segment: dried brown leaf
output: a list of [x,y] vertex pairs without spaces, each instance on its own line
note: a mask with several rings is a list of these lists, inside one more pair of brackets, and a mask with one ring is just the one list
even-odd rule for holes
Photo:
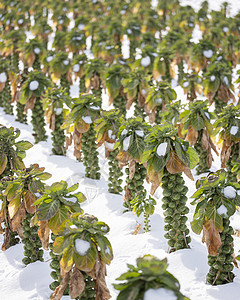
[[24,205],[25,204],[21,203],[16,213],[13,217],[10,222],[11,222],[11,226],[13,231],[17,231],[17,229],[22,227],[22,223],[25,217],[25,210]]
[[39,222],[40,224],[38,231],[38,235],[42,243],[43,248],[46,250],[48,250],[49,242],[49,238],[50,230],[48,225],[48,221],[47,220],[45,221],[41,221]]
[[69,286],[69,292],[71,299],[74,299],[80,295],[81,295],[85,288],[85,282],[84,277],[80,270],[76,268],[76,265],[73,270],[73,272],[70,279]]
[[233,144],[233,142],[232,142],[228,139],[224,139],[222,148],[220,157],[221,159],[221,168],[226,168],[226,163],[229,159],[231,153],[231,149]]
[[31,96],[27,101],[24,108],[24,113],[28,113],[27,112],[28,109],[32,110],[33,109],[35,104],[36,98],[35,96]]
[[133,160],[132,159],[129,163],[129,179],[132,180],[134,176],[135,172],[135,161]]
[[59,286],[56,288],[51,296],[50,300],[61,300],[61,299],[66,288],[68,284],[70,275],[70,272],[67,273],[66,272]]
[[208,252],[210,255],[217,256],[218,253],[217,252],[218,249],[221,245],[221,240],[219,232],[214,225],[212,220],[207,220],[209,221],[205,221],[203,225],[203,235],[202,242],[207,244]]
[[77,124],[76,122],[75,129],[80,133],[85,133],[89,130],[90,126],[90,124],[88,124],[81,119],[80,122],[79,120]]
[[128,151],[124,152],[125,151],[120,151],[116,158],[118,159],[119,163],[119,167],[122,167],[127,165],[130,158]]
[[152,168],[154,167],[150,167],[148,170],[147,180],[151,182],[152,183],[151,188],[150,194],[153,195],[154,195],[154,194],[156,190],[160,185],[162,180],[162,172],[157,172]]
[[5,82],[1,83],[0,84],[0,92],[2,92],[5,86]]
[[167,171],[171,174],[181,173],[185,170],[186,166],[179,158],[177,155],[175,151],[172,151],[171,150],[169,159],[166,165],[166,167]]
[[32,66],[34,62],[36,57],[33,51],[28,55],[28,56],[26,60],[28,67],[32,67]]
[[52,113],[50,117],[49,128],[53,131],[55,131],[55,113]]
[[135,97],[131,98],[128,98],[127,96],[126,109],[129,110],[132,105],[134,101]]
[[26,190],[24,193],[23,199],[26,211],[31,214],[32,214],[36,212],[36,208],[35,204],[33,207],[32,204],[36,201],[36,197],[33,193],[32,194],[30,190]]
[[128,186],[129,186],[129,184],[128,182],[125,188],[124,201],[127,202],[131,197],[131,191]]
[[108,300],[112,297],[111,296],[106,284],[105,277],[107,275],[106,271],[106,267],[105,263],[100,260],[99,270],[98,270],[95,283],[95,287],[96,295],[95,299],[98,300]]
[[194,179],[191,171],[189,167],[186,166],[183,171],[185,175],[191,179],[193,182],[194,180]]
[[189,143],[192,147],[197,141],[198,135],[198,131],[194,129],[192,125],[189,125],[187,134],[186,139],[186,140],[190,142]]

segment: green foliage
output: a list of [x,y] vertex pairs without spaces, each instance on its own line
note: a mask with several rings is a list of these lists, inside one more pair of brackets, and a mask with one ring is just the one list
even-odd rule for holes
[[20,131],[19,129],[15,129],[12,127],[8,128],[2,125],[0,125],[0,172],[1,178],[5,175],[11,175],[7,172],[11,172],[14,170],[20,170],[24,168],[25,167],[23,161],[22,161],[25,156],[25,151],[29,149],[33,146],[30,142],[26,141],[20,141],[16,142],[16,140],[19,136],[20,135]]
[[[142,156],[142,163],[147,162],[148,173],[152,169],[156,172],[161,172],[165,166],[169,163],[169,159],[173,165],[168,171],[173,174],[178,173],[185,172],[186,168],[194,168],[198,162],[198,157],[196,153],[186,140],[185,142],[177,136],[177,132],[172,126],[166,125],[164,126],[156,125],[151,128],[150,133],[146,136],[145,140],[146,146]],[[158,147],[164,147],[165,152],[160,155],[158,153]]]
[[71,66],[71,62],[69,58],[67,53],[60,51],[59,52],[58,51],[52,60],[51,60],[49,64],[50,66],[50,72],[52,72],[54,77],[59,79],[61,76],[67,74],[70,70]]
[[77,212],[82,212],[82,209],[80,208],[80,204],[87,199],[81,192],[72,193],[78,189],[78,184],[69,187],[65,181],[60,182],[55,182],[50,186],[46,187],[43,194],[38,200],[33,203],[33,205],[37,205],[36,215],[34,219],[34,223],[37,223],[37,221],[48,221],[48,225],[54,234],[58,234],[58,228],[62,223],[64,221],[68,219],[70,214]]
[[114,99],[115,98],[118,96],[122,87],[122,79],[123,79],[125,75],[125,71],[122,65],[112,65],[111,66],[107,71],[105,76],[106,88],[108,89],[109,95],[110,97]]
[[229,140],[235,142],[237,142],[240,138],[240,119],[239,121],[240,115],[240,105],[235,106],[231,104],[227,106],[226,106],[220,114],[218,119],[214,122],[215,134],[219,133],[219,141],[221,142],[225,140]]
[[[40,71],[32,71],[27,75],[27,79],[24,83],[21,89],[20,103],[26,105],[27,102],[31,102],[27,108],[32,107],[30,108],[34,107],[34,103],[32,104],[34,96],[36,98],[37,98],[41,97],[47,88],[50,87],[50,82],[48,78]],[[32,87],[32,86],[35,82],[34,87]]]
[[176,100],[177,95],[176,93],[167,82],[162,81],[157,83],[157,85],[154,85],[150,87],[149,92],[146,99],[146,105],[147,111],[151,112],[151,115],[153,110],[156,114],[156,111],[158,107],[161,111],[166,104],[170,104],[174,100]]
[[[214,225],[219,231],[223,231],[223,218],[228,218],[234,214],[236,210],[236,206],[240,206],[240,194],[239,196],[240,185],[235,182],[228,182],[226,179],[226,173],[224,170],[220,170],[207,176],[209,177],[203,177],[196,182],[197,191],[191,196],[195,200],[190,204],[197,204],[194,214],[193,220],[191,224],[192,229],[195,233],[200,234],[202,230],[204,222],[208,220],[212,220]],[[226,214],[219,214],[219,208],[223,206],[227,210]],[[230,190],[230,194],[228,194],[227,190]]]
[[167,259],[160,260],[153,256],[149,255],[146,255],[137,259],[137,268],[129,264],[128,265],[129,270],[116,279],[120,281],[125,281],[124,283],[114,284],[114,288],[120,291],[117,300],[123,300],[121,299],[132,300],[143,299],[146,291],[150,289],[154,289],[163,288],[174,292],[177,300],[188,300],[180,291],[180,285],[178,281],[172,274],[167,271],[168,264],[167,263]]
[[127,120],[122,119],[121,122],[122,125],[120,126],[118,134],[118,139],[114,147],[114,149],[119,149],[120,151],[127,152],[132,158],[136,160],[140,160],[143,153],[145,147],[144,138],[145,134],[146,134],[149,127],[148,123],[143,123],[142,119],[140,118],[131,118]]
[[156,202],[155,199],[150,196],[149,197],[148,199],[145,199],[145,195],[143,194],[137,194],[135,198],[130,202],[133,212],[134,213],[139,217],[143,212],[144,214],[144,224],[145,224],[144,228],[145,232],[146,232],[150,231],[149,218],[149,216],[153,214],[155,209]]
[[202,101],[198,100],[189,104],[189,108],[180,114],[180,118],[183,124],[184,124],[183,128],[186,132],[190,125],[197,131],[199,131],[205,128],[206,128],[210,136],[212,134],[213,129],[210,120],[215,119],[215,115],[211,112],[209,112],[208,107],[208,103],[206,99],[206,101]]

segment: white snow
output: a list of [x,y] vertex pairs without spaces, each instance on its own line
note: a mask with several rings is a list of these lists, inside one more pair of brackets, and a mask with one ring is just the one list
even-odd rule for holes
[[205,116],[209,119],[210,119],[209,113],[208,112],[204,112]]
[[238,190],[237,193],[237,195],[240,195],[240,190]]
[[229,199],[232,199],[236,197],[236,192],[235,188],[231,186],[228,186],[224,188],[223,191],[224,196]]
[[183,84],[183,87],[188,87],[189,86],[189,82],[188,81],[184,81],[186,82],[183,82],[182,86]]
[[35,80],[34,80],[32,81],[31,81],[29,85],[29,89],[32,91],[37,90],[39,86],[39,82]]
[[123,129],[122,133],[121,131],[121,136],[126,135],[127,134],[127,130],[125,129]]
[[156,289],[149,289],[145,292],[143,300],[177,300],[177,296],[175,294],[172,290],[170,290],[163,288],[160,288]]
[[112,134],[113,132],[110,128],[108,131],[108,135],[110,139],[112,138]]
[[21,24],[19,25],[23,24],[24,20],[23,19],[19,19],[18,22],[18,24]]
[[85,24],[79,24],[78,27],[79,30],[83,30],[85,28]]
[[141,66],[146,67],[147,67],[151,64],[151,60],[149,56],[145,56],[147,57],[143,57],[141,60]]
[[225,26],[224,28],[223,26],[223,32],[227,33],[229,30],[229,28]]
[[129,147],[130,141],[131,136],[126,137],[123,141],[123,151],[127,151]]
[[163,99],[161,98],[157,98],[156,100],[155,98],[155,103],[158,104],[162,104]]
[[203,55],[207,58],[211,58],[213,54],[213,52],[210,48],[209,50],[205,50],[203,51]]
[[[168,246],[164,234],[164,217],[162,207],[162,188],[158,189],[155,194],[157,202],[155,213],[150,217],[151,229],[150,233],[143,233],[143,216],[137,217],[130,212],[123,213],[123,194],[117,195],[108,193],[108,162],[105,156],[104,145],[98,149],[101,174],[101,180],[92,180],[84,177],[84,167],[82,163],[77,161],[73,154],[73,144],[68,150],[66,156],[60,156],[52,155],[51,131],[46,127],[48,135],[48,140],[34,145],[30,150],[26,151],[27,155],[24,161],[26,166],[37,162],[40,167],[45,167],[46,171],[54,175],[45,183],[50,184],[54,182],[64,180],[72,184],[79,183],[79,190],[85,194],[88,200],[81,204],[85,212],[96,216],[99,220],[107,223],[110,227],[110,231],[107,236],[111,243],[113,250],[114,258],[107,268],[106,282],[113,300],[116,300],[119,292],[114,289],[112,284],[118,276],[127,271],[127,263],[135,265],[137,257],[147,254],[154,255],[160,259],[167,257],[169,266],[168,270],[180,281],[182,293],[192,300],[223,300],[238,299],[240,291],[240,269],[234,268],[233,272],[236,276],[233,283],[216,286],[207,285],[205,281],[209,268],[207,261],[207,250],[206,245],[202,244],[202,235],[197,235],[193,233],[190,227],[195,206],[191,205],[191,195],[196,191],[194,182],[183,175],[186,185],[189,189],[187,204],[190,210],[187,223],[192,241],[190,245],[192,249],[184,249],[168,254]],[[49,266],[50,262],[49,252],[44,250],[44,262],[35,262],[25,267],[22,263],[24,249],[22,243],[0,252],[0,300],[28,299],[35,300],[48,300],[52,292],[48,286],[53,280],[50,275],[52,270]],[[14,116],[6,115],[0,106],[0,123],[9,127],[12,126],[21,130],[21,139],[28,140],[34,144],[34,139],[32,135],[32,126],[16,122]],[[231,218],[231,224],[235,230],[240,229],[239,222],[240,213],[238,210]],[[183,5],[191,5],[196,9],[200,8],[202,0],[180,0]],[[184,103],[188,102],[181,86],[176,86],[177,100],[181,99]],[[220,159],[213,152],[214,160],[211,171],[221,169]],[[231,12],[236,14],[240,8],[239,1],[230,0]],[[124,34],[123,45],[123,57],[127,59],[129,42]],[[78,97],[78,87],[79,81],[75,81],[71,87],[71,97]],[[235,255],[238,255],[240,247],[240,237],[234,236]],[[211,9],[220,9],[221,1],[212,1],[208,2]],[[157,291],[157,300],[169,300],[165,294],[161,297],[161,291]],[[104,92],[103,108],[108,109],[108,98]],[[142,226],[138,235],[132,235],[138,223]],[[193,169],[193,174],[195,181],[200,178]],[[61,300],[70,300],[70,296],[63,296]],[[235,95],[237,99],[238,88],[235,83]],[[3,242],[3,235],[0,234],[0,247]],[[88,48],[89,50],[91,37],[88,37]],[[149,186],[145,182],[145,186],[149,193]],[[31,117],[28,112],[29,125]],[[151,295],[149,300],[155,300]],[[236,191],[240,196],[240,190]],[[233,82],[237,79],[236,74]],[[131,116],[130,111],[127,116]]]
[[41,49],[37,47],[35,49],[34,47],[34,52],[35,54],[39,54],[41,51]]
[[98,106],[91,105],[90,108],[94,110],[100,110],[100,107]]
[[223,82],[226,83],[224,84],[228,86],[229,85],[229,81],[227,77],[228,76],[224,76],[223,78]]
[[213,76],[210,76],[210,81],[213,82],[214,82],[216,78],[215,75],[211,75]]
[[75,64],[73,67],[73,72],[79,72],[80,68],[80,65],[79,64]]
[[146,95],[147,93],[148,92],[144,89],[141,90],[142,95]]
[[239,129],[238,126],[232,126],[230,130],[230,134],[232,135],[236,135]]
[[73,196],[74,197],[66,198],[68,197],[64,198],[68,201],[73,203],[77,202],[77,198]]
[[65,65],[69,65],[69,60],[63,60],[63,64]]
[[0,75],[0,83],[5,83],[7,80],[7,74],[5,72],[1,72]]
[[144,135],[144,131],[142,130],[135,130],[135,132],[138,136],[143,137]]
[[51,62],[52,61],[54,57],[52,56],[48,56],[46,59],[47,62]]
[[127,29],[127,33],[130,34],[132,34],[132,30],[131,29]]
[[157,155],[160,156],[164,156],[166,153],[167,148],[168,144],[167,142],[164,142],[160,144],[159,145],[156,150]]
[[111,251],[108,246],[107,246],[105,250],[105,254],[110,255],[111,255]]
[[110,150],[113,150],[114,146],[115,143],[111,143],[106,141],[104,142],[106,147]]
[[85,123],[90,124],[92,123],[92,120],[90,116],[83,116],[82,119]]
[[227,215],[227,211],[228,211],[226,207],[222,204],[217,210],[217,213],[220,215],[224,215],[225,217],[229,216]]
[[70,228],[73,229],[77,229],[79,228],[75,225],[71,225]]
[[80,256],[84,256],[88,253],[87,252],[90,248],[91,247],[89,242],[78,238],[78,239],[75,240],[75,248],[77,252]]
[[60,115],[62,113],[63,109],[64,108],[55,108],[54,110],[56,114],[56,115]]

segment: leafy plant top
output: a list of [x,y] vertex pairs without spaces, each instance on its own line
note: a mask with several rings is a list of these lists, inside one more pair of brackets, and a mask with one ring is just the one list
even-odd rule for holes
[[188,298],[183,295],[180,291],[180,285],[178,281],[172,274],[167,271],[168,264],[167,263],[167,259],[160,260],[152,255],[145,255],[145,256],[137,258],[137,265],[136,267],[132,265],[128,264],[129,270],[115,280],[123,281],[125,282],[118,284],[113,284],[115,289],[119,290],[120,292],[116,300],[140,300],[144,299],[144,295],[148,289],[157,289],[161,288],[173,291],[176,296],[176,300],[187,300]]
[[2,125],[0,125],[0,175],[4,172],[8,165],[10,170],[20,170],[25,168],[24,164],[22,160],[26,155],[25,151],[29,149],[33,146],[30,142],[21,140],[20,141],[16,141],[16,140],[20,135],[20,131],[19,129],[15,129],[12,127],[8,128]]
[[236,210],[236,206],[240,206],[240,184],[235,182],[228,182],[226,178],[226,173],[224,170],[220,170],[214,173],[210,173],[207,177],[203,177],[196,182],[197,191],[191,196],[195,200],[190,204],[197,204],[194,215],[193,220],[191,224],[192,229],[195,233],[200,234],[203,228],[204,223],[211,219],[217,230],[222,231],[223,227],[223,218],[228,218],[234,214]]

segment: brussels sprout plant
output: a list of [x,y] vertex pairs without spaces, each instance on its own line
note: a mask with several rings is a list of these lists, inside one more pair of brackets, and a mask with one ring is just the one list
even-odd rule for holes
[[199,235],[203,229],[203,240],[207,245],[209,254],[208,257],[208,263],[210,267],[209,273],[207,275],[207,282],[213,285],[225,284],[233,281],[235,276],[232,272],[234,259],[233,255],[234,251],[233,246],[233,229],[230,225],[229,218],[236,212],[236,206],[240,206],[240,185],[235,182],[229,182],[226,178],[226,173],[224,170],[220,170],[215,173],[211,173],[206,177],[199,179],[196,184],[197,190],[193,195],[194,200],[191,204],[197,204],[191,226],[193,231]]

